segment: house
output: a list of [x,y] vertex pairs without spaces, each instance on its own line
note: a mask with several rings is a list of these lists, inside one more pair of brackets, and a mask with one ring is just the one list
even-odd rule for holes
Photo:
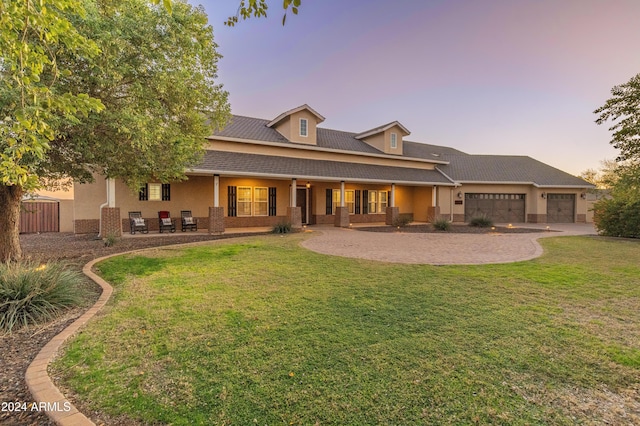
[[429,222],[436,218],[446,218],[456,222],[465,222],[476,216],[487,215],[497,222],[525,223],[586,222],[586,191],[593,186],[578,178],[526,156],[471,155],[452,148],[408,141],[409,131],[398,120],[358,133],[320,128],[325,118],[307,104],[279,114],[273,120],[234,116],[226,127],[209,137],[204,158],[200,164],[187,171],[188,180],[174,183],[148,182],[138,194],[133,194],[123,183],[111,180],[75,186],[75,204],[74,219],[75,233],[129,231],[128,211],[141,211],[152,229],[157,229],[157,211],[169,210],[175,218],[184,209],[190,209],[201,227],[215,234],[229,228],[269,226],[285,221],[295,226],[325,224],[346,227],[353,223],[385,222],[392,225],[401,216],[417,222]]

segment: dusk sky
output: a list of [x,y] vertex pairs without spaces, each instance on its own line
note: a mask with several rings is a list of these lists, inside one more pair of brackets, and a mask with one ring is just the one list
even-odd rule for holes
[[227,17],[235,14],[240,0],[188,0],[205,7],[223,58],[219,63],[219,81],[229,93],[233,114],[270,119],[305,102],[326,118],[321,127],[354,132],[360,132],[398,119],[411,133],[405,140],[450,146],[472,154],[527,155],[575,175],[588,168],[599,168],[601,159],[614,159],[618,152],[609,145],[608,126],[596,126],[593,111],[609,99],[611,88],[640,73],[640,0],[366,0],[303,0],[298,16],[289,12],[283,28],[281,1],[271,1],[267,19],[249,19],[232,28],[222,25]]

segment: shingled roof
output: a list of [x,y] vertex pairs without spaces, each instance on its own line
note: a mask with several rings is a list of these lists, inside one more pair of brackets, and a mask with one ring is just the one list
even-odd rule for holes
[[580,178],[574,176],[527,156],[474,155],[446,155],[442,156],[447,159],[450,164],[438,166],[441,171],[458,183],[524,183],[542,187],[574,187],[583,188],[593,186]]
[[388,184],[390,182],[418,185],[453,185],[450,181],[437,170],[429,169],[399,167],[336,161],[307,159],[220,151],[206,151],[203,161],[192,169],[193,172],[203,172],[242,176],[243,175],[272,177],[323,180],[339,180],[377,182]]
[[[212,151],[208,151],[202,166],[207,170],[215,169],[220,172],[240,172],[266,175],[270,173],[301,177],[312,177],[363,179],[370,181],[421,182],[427,184],[474,183],[509,183],[530,184],[542,187],[569,187],[584,188],[593,186],[586,181],[527,156],[477,155],[468,154],[451,147],[404,141],[402,158],[415,158],[437,162],[450,162],[436,167],[451,180],[432,170],[427,170],[314,160],[277,157],[244,154],[216,153],[215,157]],[[227,126],[214,134],[211,138],[222,137],[301,146],[302,144],[290,142],[274,129],[267,126],[270,120],[234,115]],[[372,146],[356,138],[358,134],[354,133],[322,128],[317,128],[317,148],[369,154],[384,154]]]

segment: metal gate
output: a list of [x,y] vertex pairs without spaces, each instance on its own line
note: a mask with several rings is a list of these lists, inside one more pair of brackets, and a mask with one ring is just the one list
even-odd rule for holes
[[24,202],[21,204],[20,223],[20,233],[32,233],[59,232],[59,202]]
[[547,194],[547,223],[575,223],[575,194]]
[[465,193],[465,222],[469,222],[473,217],[485,216],[497,223],[514,223],[525,222],[525,194],[483,193]]

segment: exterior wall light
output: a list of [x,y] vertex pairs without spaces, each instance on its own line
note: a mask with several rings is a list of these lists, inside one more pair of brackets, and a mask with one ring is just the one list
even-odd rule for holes
[[544,199],[546,199],[546,193],[544,192],[541,193],[541,198]]
[[584,192],[583,191],[580,195],[581,200],[582,199],[586,199],[587,198],[587,194]]
[[458,192],[457,194],[457,198],[460,198],[461,199],[463,195],[462,192]]
[[306,184],[306,188],[310,188],[311,186],[310,182],[307,182]]

